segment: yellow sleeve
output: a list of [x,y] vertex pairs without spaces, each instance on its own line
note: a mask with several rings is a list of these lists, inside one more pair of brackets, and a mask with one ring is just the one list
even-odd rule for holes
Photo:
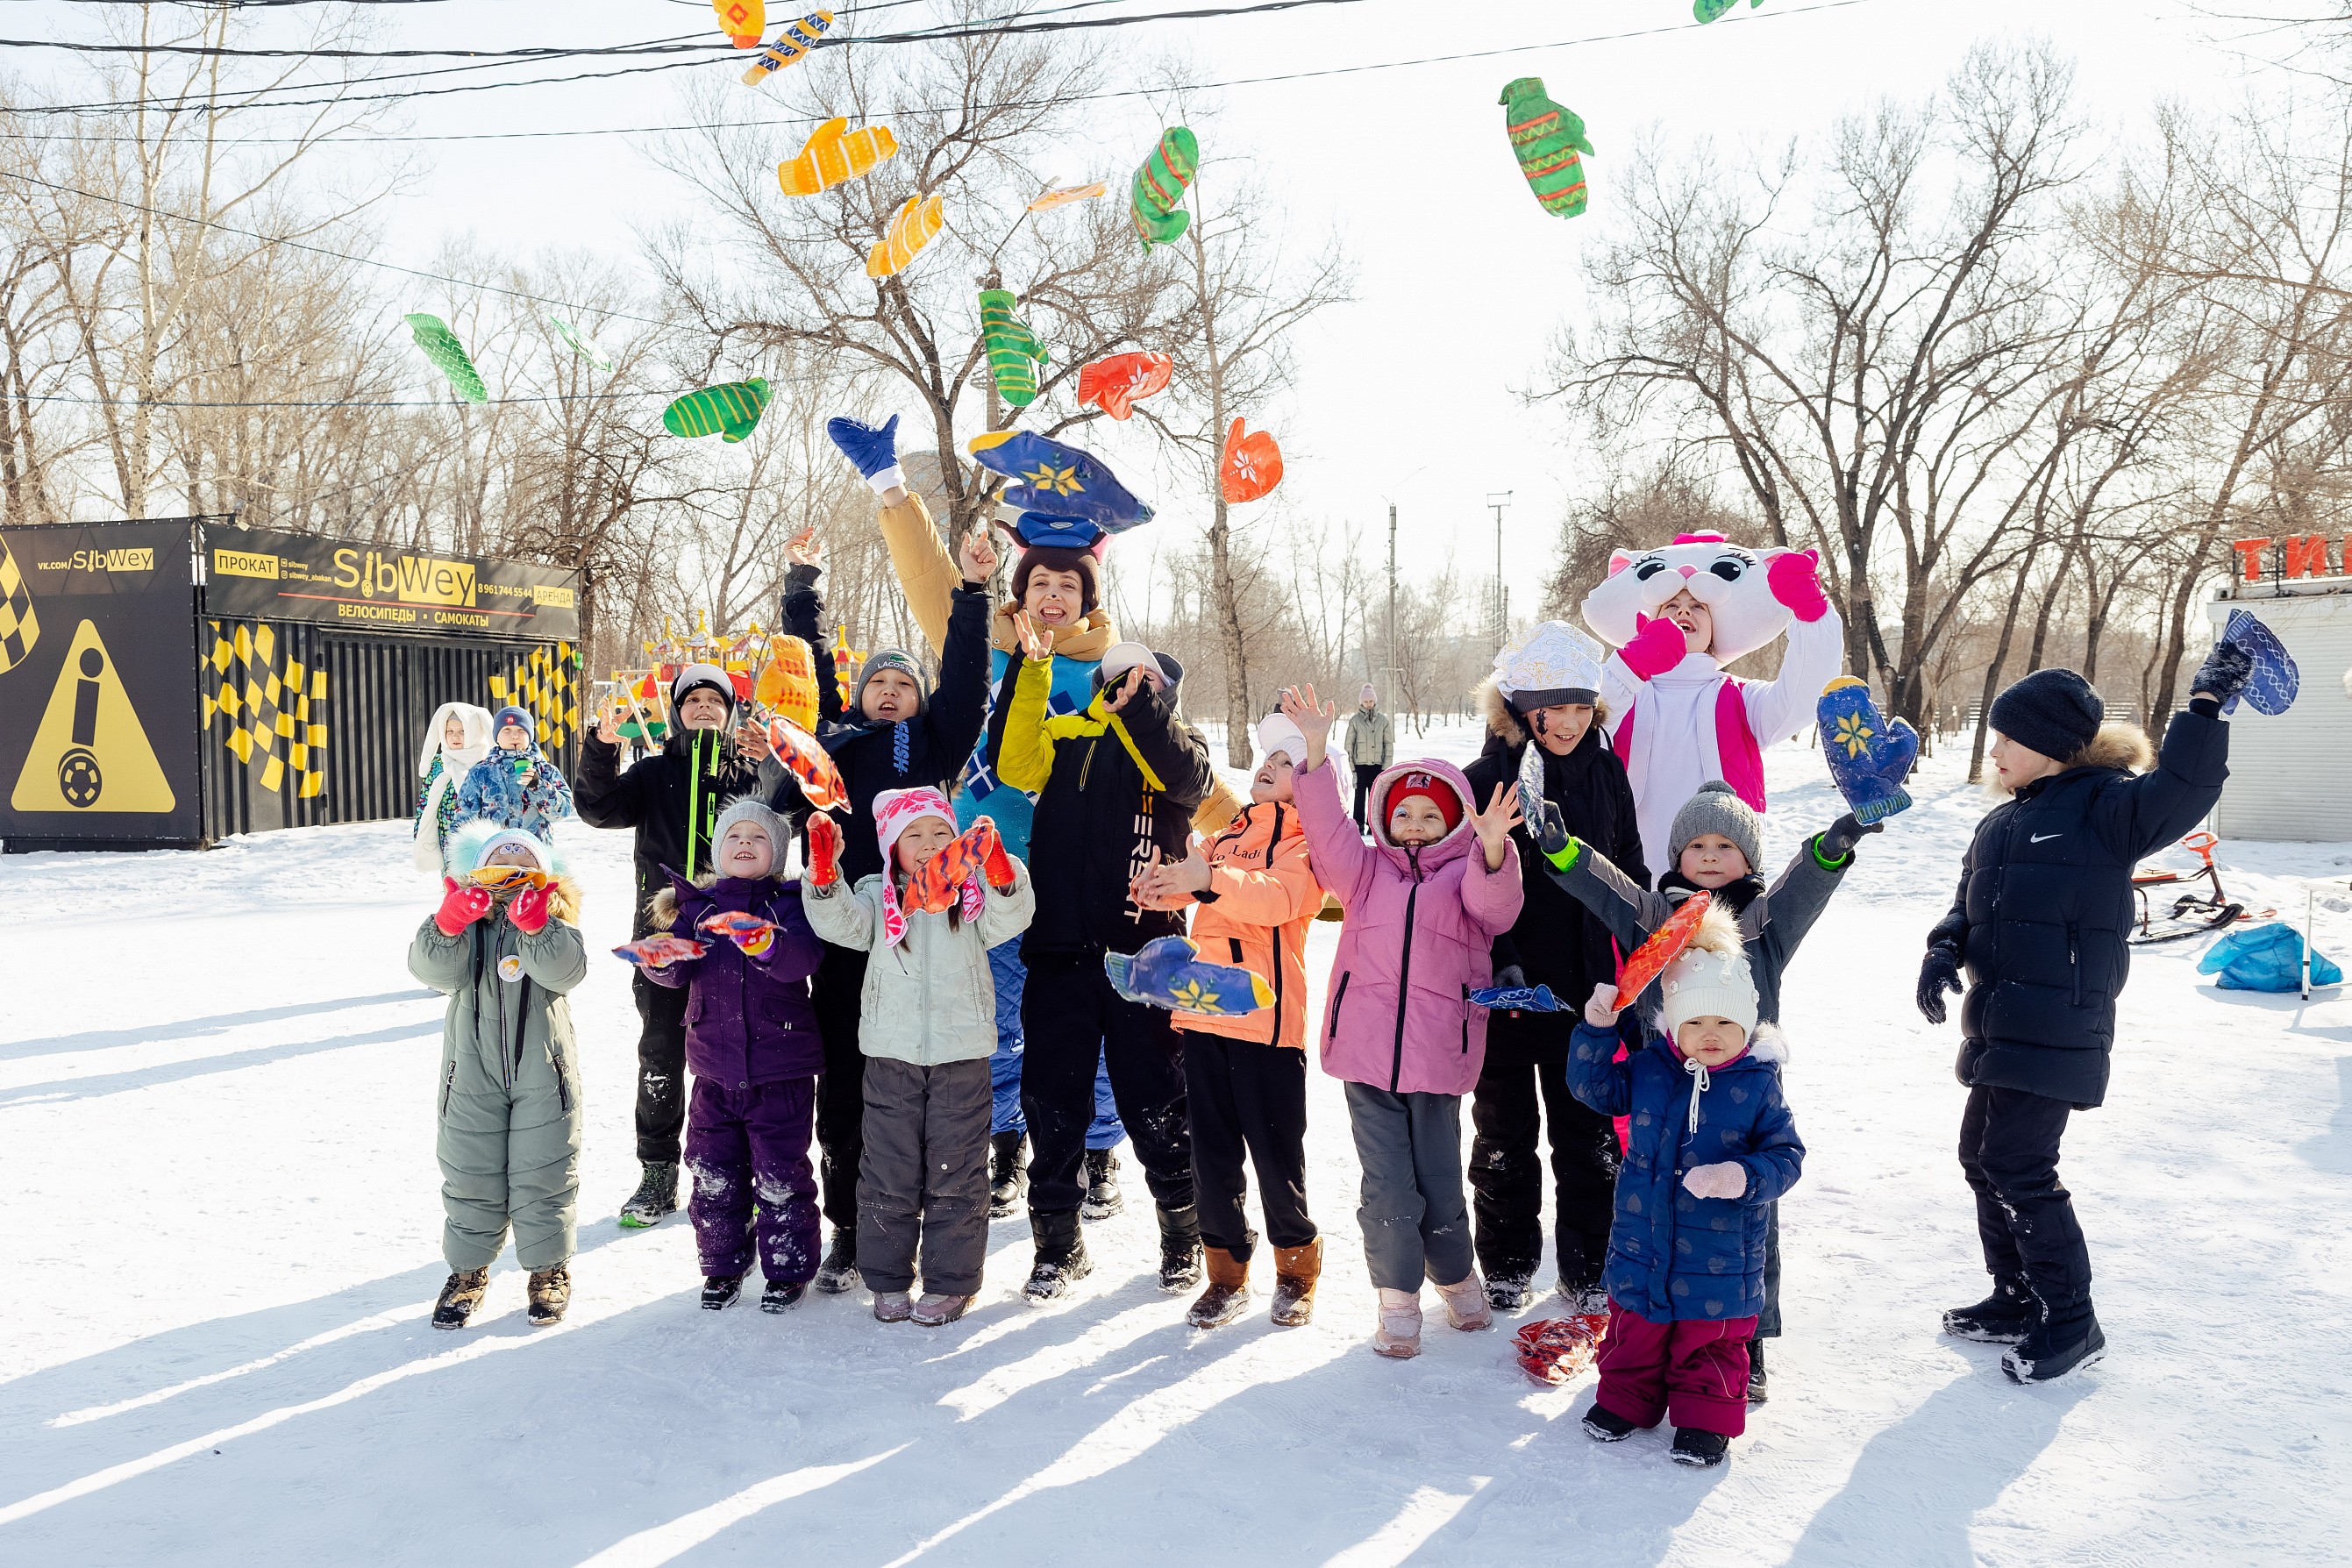
[[1003,784],[1033,793],[1042,791],[1050,778],[1053,762],[1053,743],[1046,731],[1053,659],[1034,660],[1023,658],[1006,718],[995,771]]
[[921,497],[910,490],[905,505],[882,507],[879,527],[905,598],[933,654],[941,653],[951,606],[951,595],[961,581],[961,573],[940,539],[932,519]]

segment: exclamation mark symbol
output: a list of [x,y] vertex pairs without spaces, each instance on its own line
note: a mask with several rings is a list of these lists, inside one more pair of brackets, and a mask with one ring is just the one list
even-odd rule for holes
[[98,710],[101,689],[98,678],[104,669],[103,656],[96,647],[83,649],[79,661],[81,678],[77,684],[72,736],[76,747],[90,748],[95,746]]
[[80,676],[76,684],[70,748],[58,762],[59,789],[71,806],[86,808],[98,803],[102,790],[102,778],[95,752],[99,708],[102,689],[99,679],[105,671],[104,657],[97,647],[85,647],[78,659]]

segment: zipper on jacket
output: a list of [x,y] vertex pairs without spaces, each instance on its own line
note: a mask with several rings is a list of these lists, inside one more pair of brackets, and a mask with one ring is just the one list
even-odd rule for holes
[[454,1078],[457,1063],[454,1052],[445,1077],[445,1089],[440,1107],[440,1115],[446,1119],[454,1089]]
[[1461,1035],[1462,1038],[1461,1054],[1466,1057],[1468,1048],[1467,1027],[1469,1014],[1469,989],[1465,984],[1461,987],[1464,1005],[1464,1011],[1461,1022]]
[[[1282,927],[1276,926],[1271,930],[1271,950],[1272,984],[1274,992],[1275,1026],[1269,1044],[1279,1046],[1284,1020],[1283,999],[1285,960]],[[1276,852],[1281,841],[1283,824],[1283,811],[1280,803],[1276,803],[1272,835],[1269,838],[1265,857],[1265,870],[1272,875]]]
[[1327,1036],[1327,1039],[1335,1039],[1345,994],[1351,977],[1351,972],[1343,972],[1330,1005]]
[[568,1116],[572,1112],[572,1105],[568,1080],[560,1052],[551,1035],[547,1048],[558,1084],[560,1105],[564,1114]]
[[1416,847],[1407,850],[1413,880],[1404,915],[1402,952],[1400,963],[1398,998],[1392,1054],[1391,1093],[1400,1092],[1402,1045],[1405,1029],[1412,941],[1418,889],[1421,883],[1417,850]]

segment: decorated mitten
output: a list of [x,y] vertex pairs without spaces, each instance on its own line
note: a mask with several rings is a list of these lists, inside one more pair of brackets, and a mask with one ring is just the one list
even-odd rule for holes
[[[1737,6],[1738,0],[1694,0],[1693,10],[1696,19],[1702,25],[1712,22]],[[1761,5],[1763,0],[1748,0],[1752,8]]]
[[1222,453],[1219,477],[1221,496],[1229,504],[1240,504],[1261,500],[1278,485],[1284,473],[1281,453],[1274,437],[1264,430],[1245,435],[1244,419],[1235,416],[1228,431]]
[[1132,496],[1102,461],[1084,450],[1030,431],[1010,430],[977,436],[968,443],[968,452],[982,468],[1009,480],[1000,498],[1004,505],[1022,510],[1083,520],[1114,534],[1151,520],[1153,510]]
[[896,138],[887,126],[866,125],[850,132],[845,117],[837,117],[824,123],[811,135],[800,154],[778,165],[779,185],[787,196],[811,196],[847,180],[863,175],[898,153]]
[[440,318],[427,313],[413,313],[404,317],[416,344],[430,363],[442,371],[460,398],[469,403],[481,404],[488,402],[488,394],[480,377],[458,339]]
[[731,941],[745,955],[757,956],[767,952],[773,942],[776,928],[772,922],[746,911],[723,910],[706,917],[698,924],[698,931]]
[[1531,986],[1522,985],[1500,985],[1472,990],[1467,996],[1472,1005],[1488,1009],[1521,1012],[1552,1013],[1564,1010],[1564,1005],[1550,990],[1547,984]]
[[829,816],[818,811],[811,815],[805,826],[809,858],[807,879],[811,885],[820,888],[831,887],[840,880],[838,860],[842,841],[841,828]]
[[771,397],[770,384],[764,378],[754,377],[745,381],[721,384],[685,395],[666,406],[662,416],[663,426],[671,435],[685,438],[697,438],[718,433],[727,444],[740,443],[754,431]]
[[754,700],[760,706],[813,732],[819,717],[818,689],[813,651],[803,639],[778,633],[769,637],[767,657],[755,684]]
[[551,919],[550,890],[543,887],[529,887],[516,893],[507,906],[508,920],[520,931],[527,934],[536,934],[545,928]]
[[1131,210],[1136,227],[1147,251],[1155,244],[1171,243],[1186,233],[1192,216],[1177,206],[1196,172],[1199,155],[1197,140],[1187,127],[1166,128],[1153,151],[1132,178]]
[[925,912],[942,912],[962,901],[965,888],[979,862],[978,846],[969,829],[940,850],[911,877],[901,902],[908,910]]
[[942,195],[917,195],[908,196],[887,226],[883,238],[869,248],[866,273],[870,279],[890,278],[904,268],[936,236],[944,225]]
[[1647,619],[1633,639],[1618,651],[1620,657],[1638,680],[1647,681],[1677,667],[1688,654],[1688,641],[1683,630],[1668,617],[1661,616]]
[[1866,826],[1910,807],[1912,800],[1901,786],[1915,763],[1921,741],[1910,725],[1900,719],[1888,722],[1878,710],[1866,682],[1849,675],[1830,682],[1816,703],[1822,750],[1833,780],[1859,824]]
[[775,72],[807,57],[835,20],[831,11],[819,10],[786,25],[775,39],[743,74],[740,79],[747,86],[760,86]]
[[1038,389],[1034,365],[1048,363],[1048,353],[1031,330],[1013,313],[1017,300],[1010,290],[991,289],[979,291],[983,342],[998,394],[1009,406],[1024,408],[1034,400]]
[[905,486],[904,476],[895,454],[895,437],[899,416],[894,414],[882,426],[872,426],[845,416],[828,419],[826,428],[829,438],[851,461],[877,494]]
[[1166,389],[1172,376],[1172,359],[1162,353],[1140,352],[1108,356],[1080,367],[1076,395],[1078,403],[1095,405],[1116,420],[1123,421],[1129,417],[1133,404]]
[[[2270,717],[2284,713],[2299,694],[2299,667],[2272,630],[2246,610],[2235,610],[2224,628],[2222,642],[2245,652],[2252,665],[2242,679],[2242,696],[2256,711]],[[2225,696],[2223,711],[2235,711],[2239,693]],[[2193,684],[2191,689],[2214,689]]]
[[445,895],[434,916],[436,926],[445,936],[457,937],[470,924],[486,917],[492,908],[493,895],[487,888],[463,884],[445,876]]
[[747,49],[758,47],[764,29],[765,19],[763,0],[711,0],[720,26],[736,48]]
[[698,959],[707,952],[706,943],[666,934],[656,934],[624,944],[612,950],[614,955],[641,967],[660,968],[682,960]]
[[777,717],[768,720],[764,731],[780,762],[794,775],[808,804],[819,812],[830,811],[848,801],[847,787],[833,758],[809,731],[787,719]]
[[1600,1344],[1608,1328],[1609,1315],[1602,1313],[1533,1321],[1523,1326],[1515,1336],[1519,1364],[1536,1381],[1554,1387],[1570,1382],[1595,1365]]
[[1810,548],[1772,556],[1767,567],[1767,584],[1774,598],[1790,610],[1797,621],[1810,624],[1820,620],[1829,608],[1829,603],[1820,585],[1818,552]]
[[1587,188],[1579,153],[1592,154],[1581,119],[1547,98],[1541,79],[1522,77],[1508,83],[1498,101],[1506,108],[1507,128],[1512,151],[1537,199],[1548,213],[1566,217],[1580,215],[1587,205]]
[[1664,924],[1621,963],[1616,984],[1619,1006],[1632,1006],[1684,949],[1696,933],[1712,900],[1711,891],[1700,890],[1687,899]]
[[1132,955],[1109,952],[1104,958],[1106,973],[1115,989],[1127,1000],[1170,1010],[1213,1016],[1232,1016],[1252,1013],[1274,1003],[1274,993],[1265,980],[1246,969],[1201,962],[1196,945],[1187,938],[1171,935],[1151,941]]

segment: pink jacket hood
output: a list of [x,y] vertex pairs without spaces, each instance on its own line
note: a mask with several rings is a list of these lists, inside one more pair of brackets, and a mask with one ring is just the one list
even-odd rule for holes
[[1317,879],[1340,900],[1346,917],[1318,1032],[1321,1063],[1331,1076],[1397,1092],[1466,1093],[1475,1085],[1483,1062],[1487,1015],[1468,1002],[1467,992],[1492,984],[1491,943],[1517,920],[1524,896],[1516,848],[1507,848],[1502,867],[1489,873],[1468,817],[1472,791],[1462,771],[1450,763],[1423,760],[1394,765],[1380,773],[1369,800],[1377,806],[1396,778],[1412,770],[1443,778],[1465,804],[1464,820],[1440,842],[1414,852],[1393,844],[1381,823],[1370,845],[1359,834],[1340,795],[1335,765],[1326,765],[1296,775],[1297,797]]

